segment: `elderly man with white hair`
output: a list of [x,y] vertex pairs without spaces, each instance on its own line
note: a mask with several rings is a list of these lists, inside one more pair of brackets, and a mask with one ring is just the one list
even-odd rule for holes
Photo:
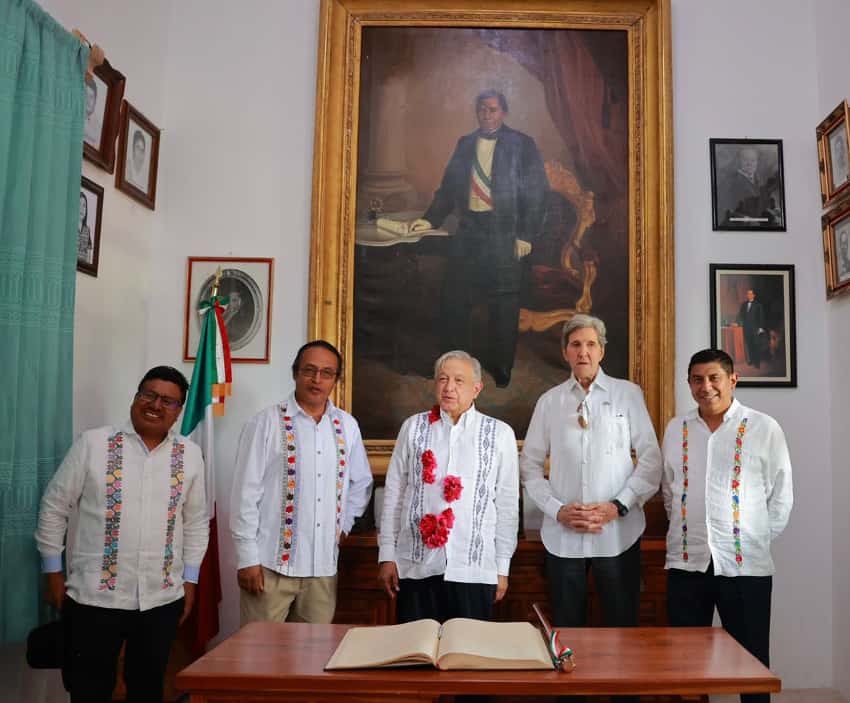
[[516,439],[510,425],[476,411],[474,401],[483,388],[480,363],[464,351],[449,351],[435,362],[435,390],[437,403],[429,410],[409,417],[403,422],[387,472],[379,539],[379,581],[391,598],[397,598],[397,621],[402,623],[427,617],[442,622],[455,616],[491,620],[494,602],[501,600],[507,591],[510,561],[517,544],[519,482]]
[[[643,505],[659,488],[662,470],[660,449],[639,385],[607,376],[600,366],[606,348],[606,328],[599,318],[578,314],[565,324],[562,335],[562,354],[573,372],[568,380],[543,394],[537,402],[527,433],[520,462],[523,485],[544,515],[541,536],[547,552],[547,573],[554,626],[563,627],[585,626],[587,573],[592,568],[605,626],[634,626],[638,624],[640,577],[640,537],[645,528]],[[544,464],[548,455],[551,464],[548,479],[544,475]]]

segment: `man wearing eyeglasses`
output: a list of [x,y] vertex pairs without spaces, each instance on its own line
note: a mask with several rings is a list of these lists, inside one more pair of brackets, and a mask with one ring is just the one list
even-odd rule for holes
[[[604,626],[637,626],[639,613],[640,569],[640,537],[645,528],[644,503],[657,492],[661,478],[661,454],[640,386],[607,376],[599,365],[605,353],[606,329],[601,319],[579,313],[564,325],[562,336],[563,355],[573,372],[568,380],[543,394],[537,402],[527,433],[520,462],[521,479],[529,495],[544,514],[541,536],[547,552],[547,575],[554,626],[562,627],[582,627],[586,619],[587,572],[592,569],[602,608]],[[548,455],[550,462],[549,479],[544,477],[544,464]]]
[[[182,373],[172,367],[158,366],[147,372],[138,386],[127,423],[87,431],[75,442],[43,494],[35,537],[46,577],[45,599],[61,611],[65,627],[65,680],[73,703],[110,703],[115,682],[118,654],[126,641],[124,675],[129,700],[158,702],[163,700],[163,681],[169,653],[178,626],[191,612],[201,563],[207,546],[208,528],[202,455],[199,446],[171,430],[184,404],[188,384]],[[66,578],[62,569],[62,555],[67,531]]]
[[231,530],[236,548],[241,624],[259,620],[331,623],[336,606],[336,577],[339,541],[367,507],[371,494],[372,478],[358,424],[352,416],[336,407],[328,398],[342,370],[342,358],[335,346],[319,339],[303,345],[291,366],[296,389],[287,399],[260,412],[244,426],[239,442],[231,503]]

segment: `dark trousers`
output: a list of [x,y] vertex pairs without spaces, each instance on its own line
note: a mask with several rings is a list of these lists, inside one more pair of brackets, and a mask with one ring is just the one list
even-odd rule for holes
[[[672,626],[711,626],[715,606],[718,612],[723,628],[748,651],[769,668],[770,615],[771,609],[772,577],[739,576],[731,577],[715,575],[711,562],[706,572],[692,572],[676,569],[668,570],[667,601],[668,619]],[[741,694],[741,703],[768,703],[771,695],[766,694]]]
[[[572,558],[560,557],[547,553],[547,580],[554,627],[582,627],[586,626],[587,576],[592,568],[595,586],[601,602],[603,625],[607,627],[626,627],[637,626],[639,621],[640,575],[640,539],[622,554],[612,557]],[[618,696],[611,699],[622,703],[639,701],[637,696]],[[579,703],[585,697],[571,697],[565,700],[571,703]],[[568,632],[561,640],[564,645],[569,645]]]
[[496,584],[465,583],[446,581],[441,575],[419,579],[400,579],[397,601],[397,623],[403,623],[428,618],[441,622],[458,617],[486,620],[491,620],[496,589]]
[[124,661],[124,678],[127,689],[127,703],[161,703],[163,699],[163,682],[170,650],[183,609],[184,599],[145,611],[113,609],[82,605],[66,597],[62,612],[66,636],[66,653],[63,673],[67,681],[72,703],[111,703],[113,689],[115,685],[117,661],[122,645],[126,642]]
[[475,290],[487,300],[488,314],[486,331],[487,351],[481,361],[493,375],[498,385],[506,385],[510,378],[514,362],[518,337],[520,288],[523,264],[514,258],[514,241],[510,241],[510,251],[499,251],[492,225],[492,214],[467,212],[463,217],[447,262],[441,293],[441,352],[457,349],[470,351],[470,319]]

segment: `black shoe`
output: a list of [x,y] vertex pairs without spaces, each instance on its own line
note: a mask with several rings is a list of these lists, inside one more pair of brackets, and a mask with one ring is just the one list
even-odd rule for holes
[[495,383],[498,388],[504,388],[509,385],[511,376],[511,371],[503,368],[495,368],[492,373]]

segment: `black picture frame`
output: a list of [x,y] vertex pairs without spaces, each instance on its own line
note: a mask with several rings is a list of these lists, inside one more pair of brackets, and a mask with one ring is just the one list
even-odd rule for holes
[[[101,236],[101,231],[104,189],[97,183],[83,176],[81,180],[80,200],[81,208],[80,224],[78,228],[77,251],[77,270],[97,278],[98,273]],[[83,202],[85,202],[85,213],[83,213]]]
[[787,217],[784,184],[783,147],[780,139],[748,139],[710,138],[709,143],[711,171],[712,224],[714,231],[786,231]]
[[[725,350],[733,359],[741,387],[797,387],[796,351],[795,288],[795,265],[749,264],[710,264],[710,309],[711,347]],[[749,300],[749,290],[753,290],[753,299]],[[751,301],[747,311],[743,307]]]

